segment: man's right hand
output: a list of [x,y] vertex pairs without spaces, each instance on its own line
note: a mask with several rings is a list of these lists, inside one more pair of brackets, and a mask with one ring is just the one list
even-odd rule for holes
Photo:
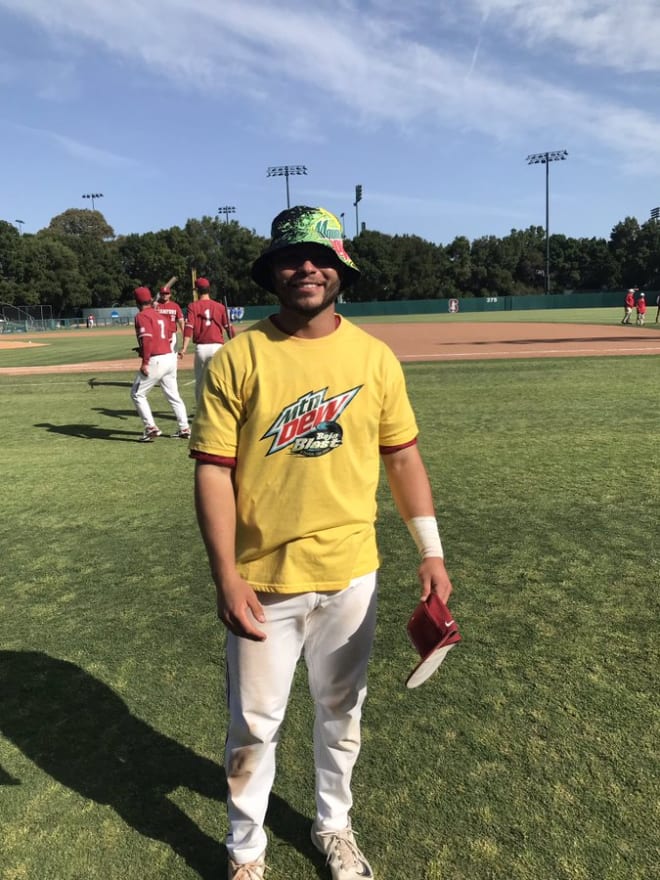
[[257,641],[264,641],[267,635],[256,627],[254,621],[264,623],[266,619],[263,607],[259,601],[255,592],[249,584],[238,576],[217,586],[217,609],[218,617],[229,630],[237,636]]

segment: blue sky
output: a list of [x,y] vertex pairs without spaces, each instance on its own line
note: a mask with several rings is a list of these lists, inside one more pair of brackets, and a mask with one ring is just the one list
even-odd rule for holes
[[355,234],[354,185],[364,187],[358,221],[389,234],[415,234],[445,245],[461,234],[471,239],[545,224],[545,167],[525,163],[528,154],[567,149],[568,160],[550,164],[550,231],[577,237],[608,237],[614,224],[630,215],[644,223],[660,199],[660,3],[655,0],[321,0],[138,0],[0,0],[0,220],[23,220],[23,232],[36,232],[65,209],[91,207],[83,193],[104,193],[96,203],[117,234],[163,229],[234,205],[239,223],[267,236],[272,217],[286,205],[285,179],[266,177],[268,166],[305,164],[309,174],[290,178],[291,204],[322,205],[344,216],[348,235]]

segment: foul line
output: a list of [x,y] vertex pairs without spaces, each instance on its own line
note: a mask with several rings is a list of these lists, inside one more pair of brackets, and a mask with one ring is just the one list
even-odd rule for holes
[[600,356],[606,356],[629,353],[636,354],[641,354],[645,353],[654,354],[660,353],[660,346],[654,347],[644,347],[605,349],[594,349],[590,348],[572,349],[522,349],[513,350],[509,349],[486,352],[473,351],[458,353],[420,353],[399,356],[399,360],[431,360],[440,359],[447,360],[465,358],[483,359],[488,357],[507,358],[527,357],[531,359],[537,356],[550,355],[567,356],[583,354],[590,354]]

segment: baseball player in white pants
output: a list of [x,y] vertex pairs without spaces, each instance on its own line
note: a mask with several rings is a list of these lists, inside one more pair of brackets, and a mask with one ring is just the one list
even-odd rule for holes
[[146,432],[148,428],[155,425],[153,414],[147,396],[153,387],[159,384],[168,403],[172,408],[176,418],[180,432],[189,432],[188,418],[185,404],[178,391],[177,376],[177,356],[173,351],[171,353],[151,356],[149,363],[149,373],[146,377],[140,370],[136,375],[131,391],[131,397],[138,413],[143,422]]
[[170,318],[166,315],[160,315],[153,307],[153,301],[149,287],[140,287],[135,289],[134,294],[139,311],[135,318],[135,327],[141,363],[131,389],[131,398],[144,425],[144,432],[140,442],[150,442],[163,433],[155,424],[147,396],[154,386],[160,386],[177,419],[178,431],[174,436],[187,440],[190,436],[187,410],[178,390],[177,379],[177,356],[171,349]]
[[195,375],[195,390],[197,402],[199,402],[206,367],[217,351],[222,347],[225,337],[230,340],[234,334],[225,306],[210,297],[210,282],[205,278],[198,278],[195,283],[199,298],[188,305],[184,328],[182,349],[179,356],[183,357],[186,353],[191,340],[195,345],[194,369]]
[[204,373],[208,363],[216,352],[222,347],[222,343],[202,343],[196,345],[194,355],[194,369],[196,397],[199,399],[203,382]]
[[324,857],[331,880],[374,880],[375,875],[353,832],[351,778],[360,747],[360,724],[367,683],[366,669],[374,634],[378,553],[375,526],[380,465],[384,466],[394,501],[422,556],[417,571],[424,599],[432,592],[445,602],[453,589],[444,564],[430,483],[417,447],[417,426],[400,364],[388,347],[335,313],[338,292],[356,280],[360,273],[342,246],[340,219],[323,209],[297,205],[273,220],[271,245],[252,265],[251,278],[280,299],[280,311],[240,334],[214,356],[207,366],[189,448],[195,461],[195,506],[216,589],[218,614],[227,629],[227,691],[230,718],[226,746],[228,880],[265,880],[267,839],[264,819],[275,772],[275,751],[297,662],[304,656],[314,708],[315,815],[309,831],[313,845]]
[[[240,851],[243,861],[255,861],[266,848],[267,840],[263,825],[275,771],[275,752],[296,666],[301,654],[306,658],[310,692],[317,708],[314,729],[317,821],[325,832],[340,831],[348,826],[352,799],[350,787],[352,771],[360,750],[360,724],[362,705],[366,695],[367,667],[376,621],[376,572],[353,580],[345,590],[327,593],[302,593],[289,596],[262,593],[259,598],[266,611],[266,621],[261,627],[268,637],[260,643],[227,633],[228,680],[241,681],[240,689],[231,688],[228,697],[232,721],[227,734],[225,758],[230,795],[228,807],[231,833],[227,843],[230,852]],[[234,771],[248,748],[252,751],[251,772],[236,775]],[[240,722],[249,717],[249,728]]]

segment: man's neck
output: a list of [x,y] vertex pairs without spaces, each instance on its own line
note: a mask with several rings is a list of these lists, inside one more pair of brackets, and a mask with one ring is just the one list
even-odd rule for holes
[[274,322],[279,329],[289,335],[308,339],[321,338],[334,332],[341,321],[340,317],[335,313],[334,303],[327,308],[312,317],[308,317],[284,308],[273,318]]

